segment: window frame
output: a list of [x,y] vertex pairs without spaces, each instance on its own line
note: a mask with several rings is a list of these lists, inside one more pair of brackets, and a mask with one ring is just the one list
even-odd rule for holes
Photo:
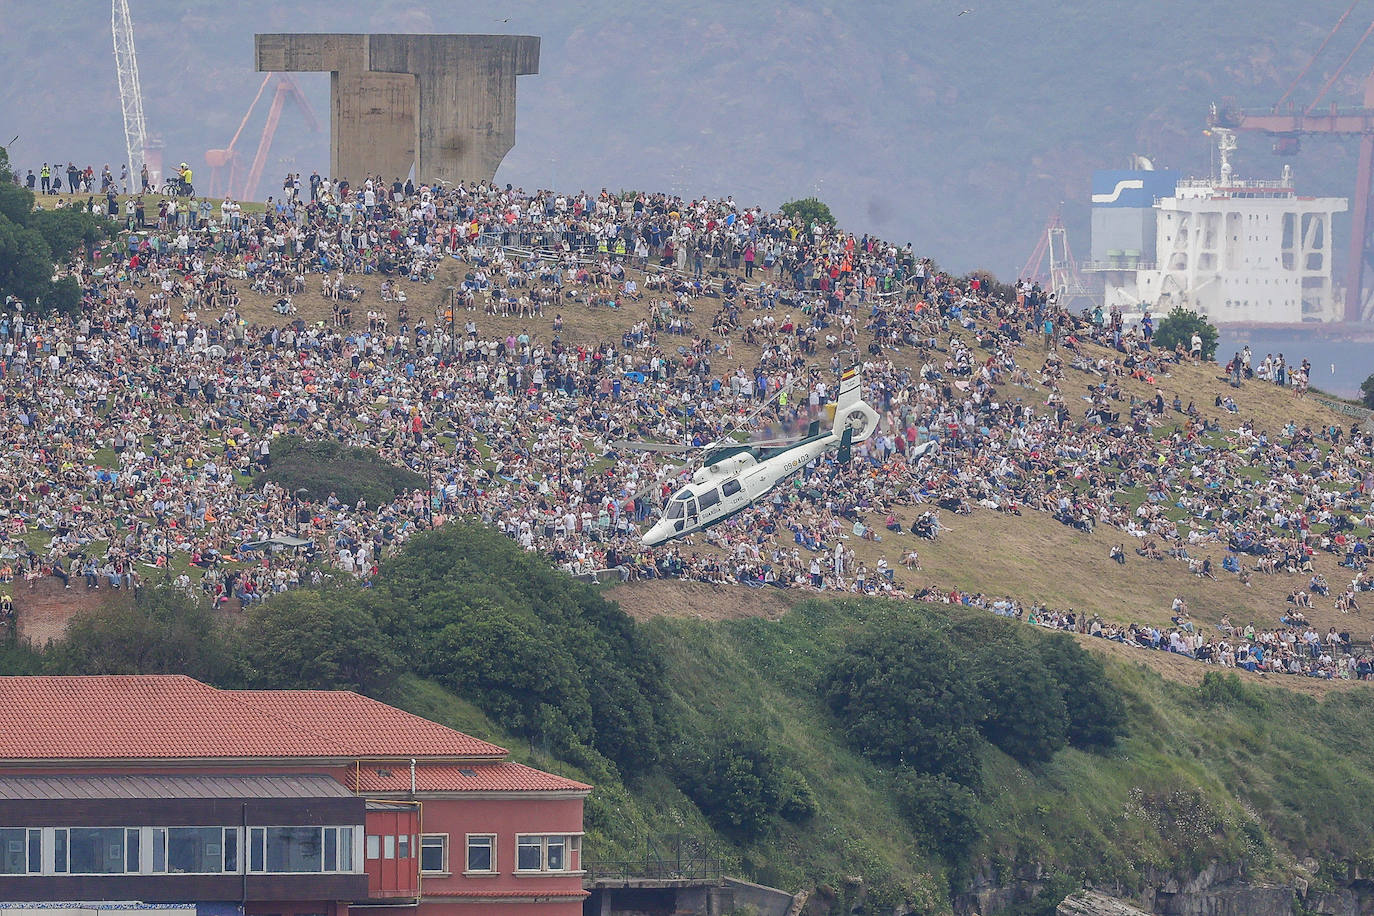
[[[198,826],[190,825],[172,825],[151,828],[153,832],[150,873],[161,875],[212,875],[241,874],[243,869],[241,842],[239,835],[240,828],[235,826],[213,825]],[[171,838],[169,830],[195,830],[199,831],[220,830],[218,849],[219,870],[211,871],[171,871],[168,866],[171,855]],[[234,836],[235,855],[237,868],[230,870],[225,866],[229,835]],[[158,853],[157,842],[160,834],[162,842],[161,856]]]
[[[0,827],[0,831],[14,831],[18,833],[19,849],[17,863],[20,868],[16,871],[0,871],[0,876],[8,878],[19,877],[33,873],[30,860],[32,851],[30,830],[34,829],[25,826],[11,827]],[[0,860],[7,854],[0,848]],[[41,870],[41,838],[40,847],[39,865]],[[17,842],[12,839],[5,842]]]
[[[581,852],[582,833],[553,833],[549,834],[517,834],[515,840],[516,849],[515,874],[521,876],[535,876],[539,875],[562,876],[583,874]],[[532,840],[536,840],[540,855],[539,865],[537,869],[523,868],[519,867],[519,853],[522,846],[527,848],[536,845]],[[556,869],[549,868],[548,852],[550,840],[558,841],[562,848],[563,867]],[[575,855],[577,860],[577,869],[570,867]]]
[[[427,876],[446,876],[451,875],[449,855],[449,834],[421,834],[419,841],[419,874]],[[440,867],[436,869],[426,869],[424,865],[426,848],[433,848],[433,844],[428,842],[437,839],[440,852]]]
[[[474,833],[465,835],[464,868],[463,875],[494,875],[499,874],[498,845],[498,836],[493,833]],[[474,840],[489,840],[490,867],[486,869],[475,869],[471,867],[471,854]]]
[[[377,835],[365,833],[365,827],[354,824],[332,824],[328,825],[252,825],[249,829],[249,841],[237,850],[242,864],[247,874],[292,876],[306,875],[365,874],[370,851],[368,841]],[[312,829],[318,831],[320,868],[312,871],[273,871],[269,869],[268,831],[283,829]],[[363,831],[363,864],[361,868],[356,867],[354,846],[359,829]],[[326,861],[327,832],[334,832],[334,862]],[[261,867],[253,867],[256,856]]]
[[[56,862],[53,869],[56,873],[73,877],[110,877],[127,875],[127,851],[126,846],[129,827],[122,826],[105,826],[91,827],[79,825],[71,825],[56,829],[55,834],[60,831],[65,839],[65,858],[63,871],[57,872]],[[110,831],[118,834],[120,853],[119,857],[120,869],[116,871],[102,871],[96,872],[84,871],[76,872],[71,870],[72,848],[71,830],[90,831]],[[113,860],[109,853],[110,847],[104,846],[102,855],[104,859]]]

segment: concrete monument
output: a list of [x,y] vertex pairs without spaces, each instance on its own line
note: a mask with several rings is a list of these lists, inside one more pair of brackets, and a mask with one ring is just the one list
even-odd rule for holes
[[514,139],[517,76],[538,72],[540,40],[537,36],[301,33],[255,34],[256,69],[261,72],[323,71],[331,73],[331,178],[358,182],[366,175],[380,173],[385,180],[414,174],[418,180],[447,182],[491,180]]

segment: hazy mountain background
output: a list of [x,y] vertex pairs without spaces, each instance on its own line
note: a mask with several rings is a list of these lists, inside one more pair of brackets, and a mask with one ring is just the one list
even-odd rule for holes
[[[1127,3],[1050,0],[672,2],[489,0],[449,4],[304,0],[131,0],[149,130],[164,136],[167,162],[187,159],[204,175],[204,149],[227,145],[263,77],[252,70],[255,31],[508,32],[543,36],[540,73],[520,80],[516,143],[497,178],[525,187],[666,189],[771,205],[815,193],[830,203],[846,227],[913,243],[952,270],[986,268],[1008,277],[1022,268],[1050,214],[1062,201],[1073,247],[1086,257],[1089,183],[1092,169],[1120,167],[1133,152],[1188,173],[1208,172],[1212,147],[1202,134],[1208,102],[1229,97],[1246,106],[1267,107],[1283,94],[1348,4],[1344,0]],[[44,159],[119,166],[125,155],[106,1],[0,0],[0,53],[7,64],[0,88],[0,142],[19,135],[10,152],[16,166],[37,168]],[[1293,161],[1304,193],[1349,195],[1354,185],[1355,144],[1313,139]],[[327,134],[312,135],[288,104],[260,193],[265,196],[285,170],[327,170]],[[1374,16],[1374,2],[1364,0],[1295,96],[1309,99]],[[1242,137],[1238,168],[1241,175],[1276,176],[1281,164],[1262,137]],[[1361,51],[1331,96],[1355,105],[1361,78],[1374,64],[1374,45]],[[300,73],[297,80],[327,124],[328,76]],[[267,107],[263,102],[239,145],[251,158]]]

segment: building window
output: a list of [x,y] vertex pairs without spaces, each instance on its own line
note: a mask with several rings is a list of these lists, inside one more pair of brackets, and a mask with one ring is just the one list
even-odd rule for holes
[[9,875],[24,874],[28,872],[27,855],[28,844],[27,831],[23,828],[0,828],[0,874]]
[[265,872],[265,828],[255,827],[250,829],[249,856],[248,864],[250,872]]
[[125,834],[125,845],[126,873],[135,874],[140,873],[140,837],[141,831],[137,828],[128,828]]
[[478,873],[494,873],[496,869],[496,858],[495,854],[496,838],[492,835],[469,835],[466,840],[466,871]]
[[353,831],[351,827],[324,827],[323,832],[323,871],[328,872],[352,872],[352,841]]
[[560,872],[575,871],[580,868],[580,849],[581,837],[577,835],[518,835],[517,840],[517,862],[516,867],[518,872]]
[[543,871],[542,848],[543,837],[533,836],[518,836],[517,841],[517,856],[516,867],[518,871]]
[[125,872],[125,828],[67,828],[66,832],[67,860],[67,873],[80,875],[121,874]]
[[422,836],[420,842],[420,873],[437,874],[448,874],[447,859],[447,851],[448,835],[431,834]]
[[[156,840],[154,846],[155,870],[175,874],[216,874],[228,871],[237,871],[237,832],[235,828],[211,827],[165,827],[165,866],[158,869]],[[226,848],[227,835],[233,835],[232,867]]]
[[380,859],[380,835],[366,835],[366,858],[370,860]]
[[321,827],[268,827],[266,831],[266,855],[267,871],[273,873],[317,873],[323,871],[323,848]]
[[549,837],[545,843],[545,868],[550,871],[561,871],[566,870],[566,862],[565,855],[566,839],[562,837]]

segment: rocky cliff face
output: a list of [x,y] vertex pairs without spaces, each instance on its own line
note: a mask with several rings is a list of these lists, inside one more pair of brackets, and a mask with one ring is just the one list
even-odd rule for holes
[[[1316,888],[1311,879],[1317,863],[1310,859],[1296,869],[1291,883],[1268,883],[1252,880],[1241,866],[1216,863],[1189,877],[1163,874],[1152,875],[1142,894],[1131,894],[1123,888],[1086,889],[1069,895],[1057,908],[1059,916],[1270,916],[1367,916],[1374,911],[1374,893],[1354,869],[1334,887]],[[1012,882],[993,883],[986,868],[975,876],[967,893],[954,897],[954,910],[960,916],[995,913],[1012,905],[1032,900],[1048,885],[1049,873],[1036,865],[1020,869]]]

